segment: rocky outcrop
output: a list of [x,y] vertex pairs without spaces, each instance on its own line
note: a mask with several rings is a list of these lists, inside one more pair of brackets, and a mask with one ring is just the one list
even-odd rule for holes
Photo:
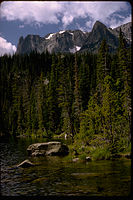
[[35,165],[32,163],[27,159],[28,160],[25,160],[21,163],[18,165],[17,164],[17,169],[19,167],[23,168],[27,168]]
[[27,149],[29,155],[34,156],[64,156],[68,154],[69,153],[69,149],[68,148],[65,144],[61,144],[61,142],[52,141],[54,142],[41,143],[31,144]]

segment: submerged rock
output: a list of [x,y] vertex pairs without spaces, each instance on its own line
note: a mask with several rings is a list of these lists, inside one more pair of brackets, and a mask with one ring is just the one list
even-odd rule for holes
[[31,144],[27,149],[29,155],[36,156],[62,156],[68,155],[69,151],[68,147],[64,144],[60,144],[62,143],[60,142],[52,141],[54,142],[41,143]]
[[125,157],[129,159],[131,159],[131,154],[126,154]]
[[126,158],[131,159],[131,153],[127,153],[123,154],[120,154],[120,158]]
[[77,157],[72,159],[73,162],[84,161],[88,162],[91,161],[92,161],[92,160],[89,156],[84,159],[86,160],[81,160],[81,159]]
[[71,161],[76,162],[80,160],[77,156],[77,158],[75,158]]
[[35,165],[32,163],[27,159],[28,160],[24,160],[23,162],[16,166],[19,167],[25,168],[30,167]]

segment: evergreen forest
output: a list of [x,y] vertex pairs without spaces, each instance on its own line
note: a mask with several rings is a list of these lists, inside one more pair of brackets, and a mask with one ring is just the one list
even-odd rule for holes
[[1,134],[17,136],[38,137],[55,138],[59,136],[64,135],[71,140],[70,148],[74,149],[78,154],[90,152],[95,155],[97,150],[102,157],[107,158],[111,155],[115,155],[130,149],[131,145],[131,49],[127,47],[121,31],[120,30],[119,41],[119,47],[115,53],[109,53],[106,40],[103,40],[97,54],[87,53],[89,52],[70,54],[61,53],[51,54],[47,52],[40,54],[36,52],[32,52],[29,54],[11,56],[7,55],[0,57],[0,113],[1,123],[0,130]]

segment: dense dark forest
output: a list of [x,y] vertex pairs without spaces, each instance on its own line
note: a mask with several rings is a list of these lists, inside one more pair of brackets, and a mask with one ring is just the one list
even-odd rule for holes
[[31,52],[30,54],[9,56],[5,55],[0,58],[0,92],[1,100],[0,104],[1,122],[0,132],[5,135],[12,135],[17,136],[21,135],[42,137],[40,136],[51,138],[58,135],[63,134],[72,139],[72,143],[75,149],[79,152],[86,148],[89,152],[93,147],[104,148],[104,151],[114,154],[115,154],[129,148],[131,139],[130,137],[131,119],[131,49],[126,47],[126,43],[121,32],[120,31],[119,42],[119,46],[115,54],[110,54],[105,40],[102,41],[98,54],[85,53],[65,54],[60,53],[55,54]]

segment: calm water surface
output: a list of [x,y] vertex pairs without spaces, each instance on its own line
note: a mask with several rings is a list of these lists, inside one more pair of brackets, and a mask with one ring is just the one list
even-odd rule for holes
[[[73,163],[66,161],[66,158],[54,157],[46,157],[34,158],[28,157],[26,149],[28,145],[35,142],[39,142],[39,140],[34,141],[30,139],[11,139],[7,141],[3,141],[0,145],[1,153],[1,196],[18,196],[22,195],[29,196],[36,196],[52,195],[67,196],[71,195],[78,196],[129,196],[131,187],[131,160],[125,159],[117,161],[101,161],[93,162]],[[37,165],[26,169],[19,168],[15,169],[13,167],[28,158],[31,161]]]

